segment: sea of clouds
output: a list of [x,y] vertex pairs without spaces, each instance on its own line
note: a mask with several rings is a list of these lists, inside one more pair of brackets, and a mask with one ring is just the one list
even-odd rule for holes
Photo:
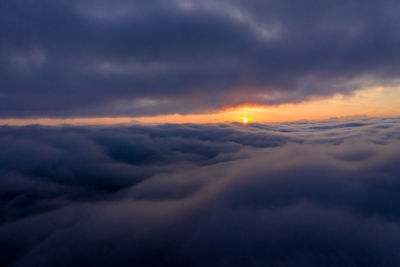
[[28,126],[22,127],[0,126],[0,265],[5,266],[233,266],[373,266],[394,266],[400,264],[400,118],[339,120],[244,125],[236,123],[199,125],[187,124],[100,126]]

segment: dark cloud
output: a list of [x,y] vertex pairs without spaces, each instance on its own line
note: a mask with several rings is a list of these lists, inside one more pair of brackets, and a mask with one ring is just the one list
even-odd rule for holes
[[241,265],[252,266],[397,266],[400,262],[399,192],[400,188],[400,128],[398,119],[364,119],[353,121],[332,120],[317,122],[301,122],[274,124],[251,124],[246,127],[236,123],[223,125],[180,125],[93,127],[46,127],[36,126],[0,128],[0,262],[2,266],[162,266],[170,265],[201,266]]
[[259,1],[224,0],[218,1],[171,0],[167,1],[112,1],[92,0],[76,1],[21,0],[2,2],[0,12],[0,117],[35,117],[110,116],[200,112],[246,103],[271,104],[302,101],[314,96],[325,96],[340,92],[345,93],[364,86],[397,84],[399,65],[399,5],[397,1],[337,1],[330,3],[311,0],[298,2],[277,0]]

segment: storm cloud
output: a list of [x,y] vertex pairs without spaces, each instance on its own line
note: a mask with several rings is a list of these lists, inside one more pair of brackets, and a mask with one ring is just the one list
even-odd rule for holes
[[0,126],[0,262],[2,266],[180,266],[258,266],[262,265],[275,266],[397,266],[400,262],[400,212],[398,208],[400,204],[400,134],[399,119],[364,119],[353,121],[332,120],[317,122],[299,122],[272,124],[220,124],[198,125],[191,124],[135,125],[101,127],[67,126],[52,127],[34,126],[16,127]]
[[400,33],[399,1],[344,1],[324,2],[312,0],[298,1],[275,0],[259,1],[226,0],[216,1],[169,0],[165,1],[124,1],[82,0],[78,1],[50,0],[19,0],[1,2],[0,10],[0,117],[67,117],[139,115],[208,112],[230,106],[245,104],[273,104],[299,102],[315,97],[329,96],[336,93],[349,93],[356,89],[371,86],[398,85]]

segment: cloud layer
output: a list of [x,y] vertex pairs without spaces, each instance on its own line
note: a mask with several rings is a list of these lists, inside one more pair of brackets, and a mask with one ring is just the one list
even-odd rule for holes
[[3,1],[0,13],[0,75],[1,79],[0,106],[0,117],[59,117],[141,115],[202,112],[245,103],[271,104],[303,101],[314,96],[327,96],[336,93],[345,93],[364,86],[398,84],[400,35],[399,6],[398,1],[336,1],[332,3],[308,0],[295,3],[285,0],[251,1],[231,0],[211,1],[175,0],[146,2],[119,0],[115,1],[93,0],[68,1],[60,0],[21,1]]
[[213,266],[228,265],[267,266],[397,266],[400,262],[400,227],[399,223],[400,129],[398,119],[366,119],[355,121],[302,122],[278,124],[252,124],[246,128],[240,124],[212,125],[181,125],[94,127],[46,127],[36,126],[0,128],[0,264],[16,266],[166,266],[170,265]]

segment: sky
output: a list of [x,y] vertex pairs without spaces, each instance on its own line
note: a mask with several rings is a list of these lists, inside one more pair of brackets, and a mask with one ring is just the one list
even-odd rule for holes
[[129,1],[81,0],[77,1],[53,0],[20,0],[16,1],[2,1],[0,15],[0,123],[15,125],[37,123],[58,124],[60,119],[76,122],[101,123],[114,119],[115,123],[131,121],[150,122],[214,122],[237,121],[243,109],[257,107],[251,111],[252,121],[263,122],[324,119],[335,117],[369,116],[378,117],[399,116],[399,70],[400,20],[398,14],[400,7],[398,1],[337,1],[329,3],[312,0],[298,1],[275,0],[261,1],[221,0],[206,1],[183,0]]
[[0,0],[0,266],[10,267],[119,266],[379,266],[400,266],[400,0],[354,0],[350,1],[290,0]]

